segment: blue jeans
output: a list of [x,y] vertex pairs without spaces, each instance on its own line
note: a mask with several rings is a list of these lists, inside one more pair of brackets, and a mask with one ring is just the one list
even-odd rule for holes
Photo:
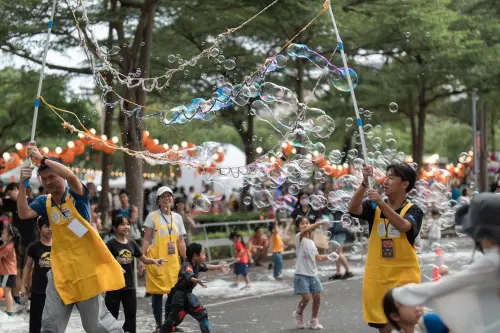
[[273,272],[274,278],[278,278],[281,275],[283,266],[283,260],[282,253],[273,253],[273,264],[274,269]]
[[[152,307],[153,313],[157,327],[162,325],[163,303],[163,295],[161,294],[153,294],[151,298],[152,302]],[[165,320],[167,319],[169,312],[169,307],[167,303],[168,299],[165,302]]]

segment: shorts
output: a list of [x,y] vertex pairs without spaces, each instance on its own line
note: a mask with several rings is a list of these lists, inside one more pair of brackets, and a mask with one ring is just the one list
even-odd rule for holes
[[295,274],[294,279],[294,294],[299,295],[317,293],[323,291],[323,288],[321,282],[317,276],[310,276],[298,274]]
[[248,274],[248,264],[244,263],[235,263],[234,266],[234,271],[235,275],[240,275],[247,276]]
[[373,323],[368,323],[368,326],[373,327],[371,328],[381,329],[387,326],[389,324],[385,323],[387,324]]
[[0,276],[0,287],[5,288],[9,288],[13,289],[16,288],[16,275],[2,275],[4,276]]
[[344,245],[345,242],[347,238],[347,234],[345,233],[338,233],[333,235],[331,240],[330,242],[334,241],[340,244],[340,245]]

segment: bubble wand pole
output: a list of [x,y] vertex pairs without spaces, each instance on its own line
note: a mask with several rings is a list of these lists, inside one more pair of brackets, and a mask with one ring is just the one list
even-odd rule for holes
[[[35,102],[34,108],[34,112],[32,126],[30,141],[34,141],[35,137],[39,105],[40,105],[40,96],[44,78],[44,74],[47,56],[52,28],[53,24],[53,20],[55,13],[56,6],[57,0],[54,0],[52,6],[50,19],[48,23],[48,29],[45,42],[43,55],[42,62],[42,66],[39,81]],[[29,187],[30,181],[28,178],[24,182],[25,189]],[[31,160],[28,161],[31,163]]]
[[[368,164],[367,152],[365,138],[362,121],[360,117],[359,111],[355,94],[348,66],[346,57],[344,52],[342,40],[341,40],[336,23],[331,4],[329,1],[328,5],[329,11],[332,21],[333,27],[335,32],[338,45],[338,49],[340,50],[345,72],[347,79],[350,91],[355,113],[356,117],[356,121],[361,139],[362,150],[365,164]],[[371,188],[372,184],[371,177],[369,177],[368,182],[369,182],[368,187]]]

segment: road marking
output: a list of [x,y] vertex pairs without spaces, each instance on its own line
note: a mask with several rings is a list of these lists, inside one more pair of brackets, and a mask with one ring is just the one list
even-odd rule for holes
[[[205,308],[212,307],[227,304],[252,299],[275,295],[280,294],[287,292],[293,291],[293,288],[288,288],[278,291],[270,292],[258,295],[254,295],[245,297],[237,298],[219,302],[204,305]],[[334,281],[328,281],[321,284],[323,285],[329,285],[335,283],[341,282],[347,280],[338,280]],[[349,281],[358,280],[362,279],[363,276],[354,276],[356,277],[349,278],[348,282]]]

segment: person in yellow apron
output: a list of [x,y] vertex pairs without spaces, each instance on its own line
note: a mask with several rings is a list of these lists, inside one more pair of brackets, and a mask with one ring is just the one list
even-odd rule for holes
[[[370,326],[378,329],[382,333],[390,333],[391,329],[384,314],[382,303],[384,295],[392,288],[410,283],[419,283],[421,275],[415,248],[415,240],[419,233],[422,221],[423,213],[419,207],[407,201],[406,194],[414,187],[416,180],[416,173],[409,165],[402,163],[388,166],[383,190],[388,199],[384,201],[378,191],[373,189],[368,189],[369,177],[373,177],[373,170],[371,166],[364,166],[363,171],[364,180],[353,197],[349,206],[349,211],[352,216],[368,221],[370,229],[368,249],[363,285],[363,309],[364,319]],[[367,200],[362,201],[367,191]]]
[[[146,218],[144,225],[144,238],[142,246],[142,250],[145,255],[151,258],[163,258],[167,260],[161,267],[156,267],[146,266],[146,289],[147,293],[152,294],[152,308],[156,323],[157,331],[159,331],[162,324],[163,306],[163,295],[168,295],[177,282],[180,269],[180,260],[179,255],[184,260],[186,257],[186,246],[184,238],[186,233],[182,218],[179,214],[171,211],[173,203],[173,192],[169,187],[163,186],[157,190],[156,199],[158,210],[151,212]],[[169,312],[167,305],[165,305],[165,321],[168,316]],[[139,264],[139,270],[143,271],[143,266]]]
[[122,288],[125,284],[123,273],[121,267],[108,250],[98,233],[89,223],[91,214],[89,191],[73,173],[56,158],[42,156],[33,141],[28,149],[28,156],[34,161],[40,163],[38,171],[42,184],[50,194],[39,196],[29,206],[23,182],[31,177],[33,169],[30,165],[21,168],[21,183],[17,206],[19,216],[24,219],[41,216],[50,223],[53,239],[51,254],[51,270],[48,275],[45,306],[43,311],[41,332],[61,333],[65,332],[74,304],[79,309],[84,331],[94,333],[123,332],[121,327],[105,306],[101,293]]

